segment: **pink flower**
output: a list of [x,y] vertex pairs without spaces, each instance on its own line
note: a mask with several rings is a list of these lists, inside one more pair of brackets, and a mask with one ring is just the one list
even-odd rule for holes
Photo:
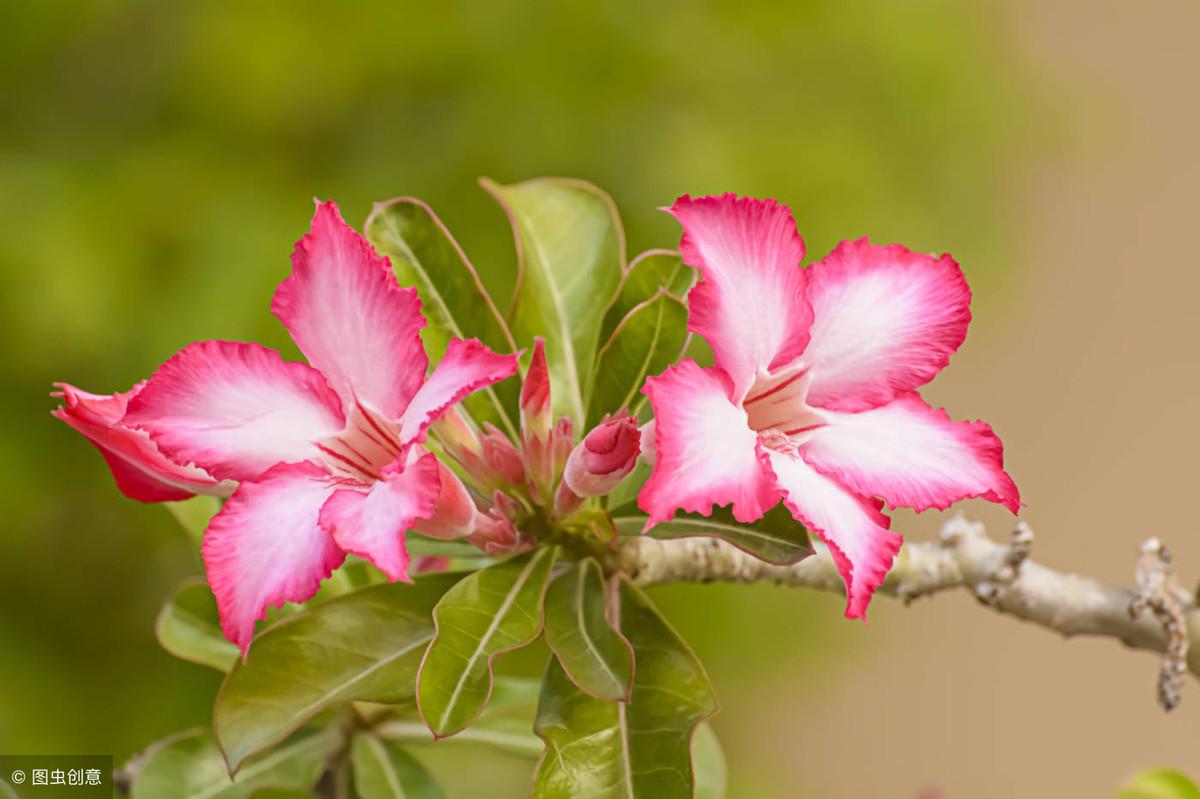
[[671,519],[677,510],[710,514],[714,505],[730,505],[735,518],[748,524],[780,501],[827,544],[847,587],[847,616],[860,618],[890,567],[903,539],[890,531],[881,507],[944,508],[961,499],[977,496],[1019,510],[1019,491],[1003,468],[1001,443],[985,423],[952,422],[944,411],[929,407],[916,391],[940,371],[964,339],[969,321],[970,291],[956,263],[948,255],[937,258],[862,240],[841,243],[830,255],[806,269],[799,268],[805,249],[788,209],[775,202],[729,196],[679,199],[670,210],[684,228],[681,248],[686,262],[700,270],[703,278],[689,294],[689,330],[703,336],[713,349],[716,366],[707,369],[687,360],[648,380],[645,389],[654,410],[654,469],[638,499],[651,525]]
[[144,502],[177,501],[199,494],[228,496],[237,485],[230,481],[218,481],[201,468],[177,464],[165,456],[146,432],[122,424],[129,401],[145,387],[144,380],[128,391],[109,395],[94,395],[64,383],[55,383],[57,390],[51,395],[63,399],[63,404],[51,413],[90,440],[100,452],[109,467],[119,490],[130,498]]
[[515,374],[516,355],[498,355],[475,340],[451,340],[441,363],[426,377],[427,359],[418,334],[425,324],[415,289],[399,287],[387,261],[343,221],[335,203],[318,204],[310,232],[298,242],[293,255],[293,273],[276,290],[272,306],[309,363],[285,362],[277,352],[252,343],[209,341],[189,345],[167,362],[129,400],[119,427],[147,437],[174,464],[190,464],[215,480],[237,482],[237,490],[208,526],[202,549],[209,581],[216,597],[225,635],[246,653],[256,624],[269,606],[309,599],[349,552],[370,560],[393,580],[409,580],[404,532],[425,523],[436,535],[469,534],[476,514],[462,485],[422,445],[431,423],[471,392]]

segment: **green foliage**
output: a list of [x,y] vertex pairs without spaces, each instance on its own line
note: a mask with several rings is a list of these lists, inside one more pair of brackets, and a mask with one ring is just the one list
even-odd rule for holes
[[351,759],[356,799],[442,799],[443,793],[436,781],[424,766],[397,744],[368,733],[356,736],[352,744]]
[[728,780],[727,765],[722,747],[711,725],[706,722],[697,727],[693,740],[692,751],[696,799],[725,799],[728,788]]
[[628,701],[634,667],[632,646],[620,633],[613,629],[608,619],[609,599],[600,565],[591,557],[574,564],[557,577],[551,585],[546,598],[545,625],[546,640],[566,674],[581,690],[598,698],[614,701]]
[[[441,359],[450,338],[477,338],[498,351],[509,352],[516,349],[511,334],[497,306],[483,285],[478,274],[457,242],[426,203],[410,198],[400,198],[384,203],[377,203],[364,226],[364,233],[379,252],[388,256],[400,283],[417,287],[427,325],[421,336],[432,364]],[[466,406],[477,420],[491,422],[515,436],[516,430],[494,387],[488,387],[466,399]]]
[[620,584],[619,628],[635,649],[636,669],[630,703],[610,702],[587,695],[571,682],[557,660],[550,661],[543,686],[535,729],[548,746],[534,779],[534,795],[543,799],[587,796],[596,799],[647,797],[657,799],[691,798],[694,794],[691,743],[697,725],[717,711],[717,701],[704,669],[691,651],[641,592],[627,583]]
[[666,291],[661,292],[631,309],[615,328],[611,336],[600,348],[595,366],[588,424],[589,428],[599,422],[603,415],[624,408],[637,415],[646,401],[641,391],[646,376],[660,373],[678,359],[688,337],[686,329],[687,309],[681,300]]
[[267,754],[248,762],[232,781],[217,743],[207,731],[190,731],[165,740],[149,750],[133,784],[131,794],[133,799],[247,799],[263,788],[306,790],[316,785],[324,769],[326,760],[340,744],[340,738],[334,728],[302,731]]
[[206,582],[198,578],[185,582],[173,593],[158,615],[155,627],[157,639],[164,649],[181,659],[227,672],[239,658],[238,648],[228,641],[221,632],[216,602]]
[[1189,777],[1178,771],[1167,769],[1159,769],[1141,773],[1132,778],[1117,794],[1117,799],[1200,799],[1200,789]]
[[[673,520],[658,524],[649,531],[652,537],[665,539],[704,536],[721,538],[757,558],[776,565],[789,565],[797,562],[812,553],[806,528],[794,519],[786,507],[780,504],[768,511],[760,520],[747,524],[738,522],[727,507],[718,507],[707,517],[694,513],[679,513]],[[613,513],[613,521],[621,535],[639,535],[644,527],[647,519],[633,506],[627,506]]]
[[397,583],[367,588],[315,606],[265,630],[255,638],[247,662],[236,665],[226,678],[216,702],[213,727],[231,768],[235,772],[248,757],[272,745],[327,708],[352,700],[393,703],[413,699],[416,673],[426,646],[435,634],[431,614],[436,603],[457,579],[459,575],[430,575],[417,578],[412,585]]
[[579,430],[586,421],[594,360],[605,309],[616,290],[624,267],[624,234],[615,206],[607,194],[584,181],[544,178],[507,186],[484,180],[483,185],[501,205],[510,220],[518,252],[518,271],[511,323],[517,345],[530,347],[535,336],[544,336],[551,383],[554,414],[570,416]]
[[437,738],[453,735],[468,726],[485,707],[493,687],[492,660],[500,653],[529,644],[541,633],[543,621],[543,600],[557,551],[554,547],[544,547],[473,573],[449,590],[433,610],[436,633],[421,664],[417,684],[417,701],[423,717]]

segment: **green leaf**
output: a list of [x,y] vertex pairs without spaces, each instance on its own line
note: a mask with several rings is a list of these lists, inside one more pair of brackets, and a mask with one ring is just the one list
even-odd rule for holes
[[156,620],[155,632],[160,645],[168,652],[184,660],[211,667],[223,672],[228,671],[238,659],[239,653],[237,647],[226,639],[221,631],[215,598],[206,582],[198,578],[184,582],[178,587],[161,610]]
[[143,765],[132,785],[132,799],[243,799],[266,787],[285,789],[311,789],[318,781],[324,769],[326,760],[341,744],[341,733],[332,727],[298,734],[263,757],[247,762],[235,779],[231,780],[219,748],[208,731],[191,731],[165,740],[148,751]]
[[606,414],[625,407],[636,415],[647,399],[640,391],[647,375],[660,373],[668,366],[678,360],[688,339],[687,325],[688,311],[683,302],[665,291],[661,292],[631,309],[614,330],[597,355],[588,420],[588,430]]
[[543,547],[468,575],[446,593],[433,611],[436,634],[426,653],[418,674],[417,700],[421,715],[437,738],[455,734],[471,724],[486,705],[493,688],[492,661],[498,654],[529,644],[541,633],[543,599],[557,551],[551,547]]
[[602,327],[601,340],[607,340],[621,320],[636,306],[650,299],[663,289],[682,301],[696,280],[696,272],[683,264],[680,254],[675,251],[656,249],[641,253],[631,261],[621,280],[618,292],[605,313]]
[[519,272],[511,317],[513,335],[518,346],[531,347],[535,335],[545,336],[554,414],[571,416],[578,431],[586,420],[592,370],[604,313],[619,284],[624,262],[624,237],[612,198],[591,184],[577,180],[542,178],[504,187],[486,179],[480,182],[504,209],[512,225],[518,253]]
[[205,530],[211,518],[221,509],[222,501],[216,497],[204,495],[197,495],[185,500],[166,502],[162,503],[199,548]]
[[726,760],[720,743],[711,725],[706,722],[698,726],[692,743],[693,763],[695,774],[695,799],[725,799],[728,788],[728,777]]
[[547,744],[534,779],[532,795],[541,799],[552,799],[585,796],[595,799],[689,799],[693,797],[692,738],[696,726],[718,710],[711,683],[697,658],[639,590],[623,580],[620,586],[620,629],[634,646],[636,668],[631,701],[627,704],[598,699],[582,692],[570,681],[556,658],[550,662],[543,685],[535,731]]
[[[508,327],[475,269],[455,239],[429,206],[415,198],[398,198],[375,205],[364,227],[366,236],[379,252],[388,256],[400,283],[417,287],[427,325],[421,335],[431,362],[436,363],[441,359],[450,338],[478,338],[499,352],[511,352],[517,349]],[[495,389],[489,387],[473,393],[464,402],[474,419],[496,423],[515,438],[517,429]]]
[[599,698],[624,701],[628,699],[633,673],[633,651],[628,641],[611,627],[606,617],[608,598],[600,565],[591,557],[578,562],[554,580],[547,593],[545,609],[545,635],[547,643],[572,681],[583,691]]
[[[727,507],[715,507],[710,518],[693,513],[679,513],[670,521],[655,525],[649,532],[652,537],[664,539],[695,537],[713,537],[720,538],[763,561],[777,565],[792,565],[813,553],[806,528],[794,519],[784,505],[779,504],[767,512],[761,519],[746,525],[738,522]],[[639,535],[645,526],[646,518],[633,506],[627,506],[613,513],[613,521],[621,535]]]
[[441,799],[443,792],[430,772],[418,761],[395,742],[382,740],[370,733],[356,736],[352,744],[351,757],[357,799]]
[[1200,799],[1200,790],[1193,781],[1179,771],[1167,769],[1161,769],[1144,772],[1131,779],[1118,794],[1117,799]]
[[277,743],[310,718],[333,705],[351,700],[390,703],[406,701],[414,696],[414,679],[424,650],[434,633],[431,612],[439,599],[461,575],[437,574],[418,577],[413,584],[395,583],[375,586],[333,599],[289,617],[258,635],[252,644],[247,662],[237,663],[226,678],[216,701],[213,724],[231,770],[236,771],[248,757]]
[[[531,729],[540,687],[538,681],[516,678],[496,678],[490,701],[478,720],[448,741],[466,744],[477,744],[509,754],[532,758],[540,756],[544,748],[542,741],[533,734]],[[438,742],[421,719],[400,718],[379,724],[376,732],[381,736],[411,745],[447,745],[447,741]]]

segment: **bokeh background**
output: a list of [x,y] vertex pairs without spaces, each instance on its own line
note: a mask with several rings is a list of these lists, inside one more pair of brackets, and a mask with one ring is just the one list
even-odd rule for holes
[[[430,201],[497,287],[514,262],[506,222],[474,182],[559,174],[588,178],[612,192],[624,214],[632,249],[674,245],[678,231],[656,208],[684,192],[734,191],[778,197],[791,204],[813,255],[858,235],[956,254],[976,289],[973,335],[930,394],[957,415],[987,418],[1003,436],[1043,561],[1128,583],[1139,540],[1157,533],[1173,546],[1186,580],[1200,575],[1200,536],[1188,507],[1195,495],[1200,281],[1193,244],[1200,122],[1194,83],[1199,6],[1186,2],[1100,4],[1077,0],[931,0],[531,3],[165,3],[152,0],[17,0],[0,4],[0,400],[4,433],[0,438],[0,751],[110,752],[123,759],[164,734],[206,722],[218,675],[168,657],[153,641],[153,616],[173,584],[200,569],[190,542],[163,510],[121,498],[93,449],[48,414],[50,381],[67,380],[99,393],[128,388],[189,340],[252,338],[294,353],[267,305],[317,197],[338,199],[350,220],[362,222],[373,200],[412,194]],[[840,619],[841,599],[766,587],[665,588],[656,594],[707,663],[724,706],[715,724],[728,753],[735,797],[1105,797],[1134,771],[1163,764],[1200,771],[1200,691],[1188,684],[1182,709],[1167,717],[1152,702],[1156,660],[1103,641],[1068,641],[977,609],[965,595],[902,606],[880,598],[867,626]],[[522,796],[525,764],[481,759],[454,765],[459,795]],[[895,526],[918,539],[934,535],[940,517],[900,515]],[[992,508],[969,506],[1001,536],[1011,522]]]

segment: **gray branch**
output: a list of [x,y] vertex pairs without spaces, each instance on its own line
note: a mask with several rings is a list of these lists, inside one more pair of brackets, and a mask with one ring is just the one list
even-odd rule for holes
[[[908,602],[948,590],[967,589],[986,607],[1070,636],[1082,635],[1112,637],[1132,647],[1165,654],[1159,685],[1160,701],[1169,710],[1178,702],[1179,676],[1188,670],[1200,677],[1200,652],[1186,644],[1200,635],[1200,616],[1195,597],[1181,590],[1175,581],[1166,552],[1153,538],[1143,546],[1137,569],[1137,589],[1111,585],[1090,577],[1056,571],[1029,559],[1034,534],[1023,522],[1018,524],[1007,546],[989,540],[982,524],[956,516],[944,525],[938,542],[910,542],[903,547],[880,592]],[[618,555],[619,568],[640,586],[672,582],[763,582],[841,592],[844,585],[828,552],[824,549],[792,566],[774,566],[761,561],[714,537],[661,540],[643,536],[626,539]]]

